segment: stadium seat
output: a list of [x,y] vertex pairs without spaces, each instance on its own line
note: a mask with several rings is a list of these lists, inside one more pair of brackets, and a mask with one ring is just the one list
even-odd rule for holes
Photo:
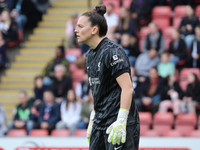
[[70,63],[69,66],[69,71],[72,72],[76,71],[78,68],[76,64],[74,63]]
[[195,10],[195,12],[196,16],[200,17],[200,5],[198,5]]
[[160,113],[158,112],[154,115],[153,120],[153,128],[159,135],[163,135],[164,133],[165,132],[172,129],[172,124],[173,126],[174,120],[173,113],[169,112],[165,113]]
[[122,6],[127,7],[125,8],[130,8],[132,0],[123,0],[122,2]]
[[176,130],[170,130],[166,131],[163,135],[165,137],[182,137],[183,136],[180,131]]
[[71,76],[73,81],[80,82],[82,81],[84,73],[84,70],[83,69],[79,69],[75,71],[74,71]]
[[29,136],[36,137],[44,137],[49,135],[48,132],[48,130],[44,129],[33,129],[32,131],[31,129]]
[[155,130],[150,130],[146,131],[143,135],[143,136],[148,137],[158,137],[159,135],[157,131]]
[[191,131],[188,135],[188,137],[200,137],[200,130],[195,130]]
[[66,55],[73,55],[77,57],[78,58],[82,55],[81,52],[82,51],[78,48],[69,48],[71,49],[67,49],[65,52]]
[[158,25],[158,28],[162,30],[170,26],[170,20],[166,18],[155,18],[151,21],[154,22]]
[[195,128],[197,120],[196,117],[196,113],[187,113],[185,114],[178,114],[175,122],[175,129],[179,130],[184,136],[186,136]]
[[147,131],[148,131],[152,122],[152,116],[150,112],[139,112],[140,122],[140,135],[142,135]]
[[147,27],[142,27],[140,31],[140,35],[139,33],[140,38],[146,38],[146,37],[150,32],[149,28]]
[[86,129],[78,129],[74,132],[74,136],[79,137],[86,137],[87,131]]
[[113,4],[114,8],[113,12],[117,14],[119,14],[120,10],[120,1],[118,0],[103,0],[102,3],[102,4],[106,5],[111,4]]
[[70,131],[66,129],[61,130],[57,129],[55,129],[51,132],[51,136],[61,137],[65,137],[70,136]]
[[10,130],[7,134],[7,136],[14,137],[22,137],[27,136],[27,133],[25,129],[14,129]]
[[182,69],[182,70],[180,74],[180,80],[182,81],[185,80],[183,81],[187,80],[189,74],[191,73],[195,73],[200,80],[200,72],[199,68],[186,68]]
[[185,17],[186,15],[186,6],[184,5],[177,5],[174,9],[174,17]]
[[171,40],[172,36],[171,37],[172,33],[172,32],[175,28],[172,26],[167,27],[169,28],[165,28],[161,31],[164,31],[162,32],[164,37],[166,38],[170,38]]
[[153,9],[152,13],[152,17],[153,19],[158,18],[163,18],[170,19],[171,17],[171,11],[172,11],[171,7],[167,6],[155,6]]
[[182,17],[174,17],[173,20],[173,27],[176,29],[178,29],[182,20]]

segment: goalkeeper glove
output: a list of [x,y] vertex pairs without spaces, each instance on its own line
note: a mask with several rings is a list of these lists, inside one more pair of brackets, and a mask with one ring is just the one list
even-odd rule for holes
[[92,130],[94,120],[95,112],[94,110],[93,110],[90,115],[90,119],[89,124],[87,130],[87,136],[89,144],[90,144],[90,138]]
[[106,131],[107,134],[109,134],[108,138],[108,142],[113,144],[114,146],[117,142],[118,146],[120,143],[125,143],[126,141],[126,128],[127,120],[129,112],[128,110],[121,108],[120,108],[117,119],[115,122],[110,125]]

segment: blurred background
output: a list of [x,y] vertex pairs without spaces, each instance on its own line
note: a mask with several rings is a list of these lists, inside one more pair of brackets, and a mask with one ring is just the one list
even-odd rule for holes
[[135,100],[140,116],[141,134],[140,150],[199,150],[200,128],[200,69],[200,9],[199,0],[72,0],[0,0],[0,150],[22,150],[24,146],[31,150],[46,148],[45,149],[59,148],[87,150],[88,146],[86,135],[86,131],[93,102],[93,98],[91,93],[87,74],[85,70],[85,53],[90,49],[87,45],[78,43],[74,31],[78,19],[82,13],[92,9],[99,4],[105,4],[107,8],[106,18],[108,25],[108,32],[106,36],[122,46],[128,56],[131,67],[131,74],[134,90]]

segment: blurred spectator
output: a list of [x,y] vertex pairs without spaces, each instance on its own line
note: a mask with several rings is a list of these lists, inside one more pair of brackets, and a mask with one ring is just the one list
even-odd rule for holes
[[52,86],[50,87],[52,90],[56,99],[54,100],[58,103],[59,103],[64,99],[65,99],[66,94],[70,88],[71,90],[72,88],[72,81],[70,77],[65,76],[66,69],[64,65],[60,64],[55,66],[55,77],[54,77]]
[[80,121],[81,117],[80,118],[81,107],[81,103],[77,102],[76,97],[74,90],[70,89],[72,90],[69,90],[66,97],[67,99],[61,103],[60,111],[61,117],[61,121],[59,121],[56,125],[56,129],[64,129],[68,128],[70,131],[70,132],[72,136],[77,128],[78,122]]
[[1,14],[2,20],[4,23],[6,27],[6,30],[4,27],[4,30],[2,30],[4,40],[7,42],[17,41],[18,39],[18,30],[17,23],[12,19],[8,10],[3,10]]
[[188,75],[188,82],[187,89],[185,95],[187,95],[183,98],[182,105],[182,111],[185,113],[189,112],[190,113],[195,113],[196,111],[196,106],[200,104],[200,83],[199,83],[197,75],[193,73],[192,73]]
[[31,114],[31,110],[32,104],[28,101],[28,97],[26,92],[25,91],[21,91],[19,94],[19,103],[15,110],[15,114],[14,118],[13,123],[11,123],[8,125],[9,129],[10,130],[15,128],[18,129],[26,128],[27,129],[27,133],[28,135],[33,128],[34,124],[33,120],[34,118],[32,117],[34,117],[32,113]]
[[190,53],[191,51],[190,63],[190,67],[197,68],[195,67],[200,68],[200,23],[195,29],[196,38],[192,43]]
[[0,105],[0,137],[5,135],[6,131],[7,131],[6,122],[6,115],[4,110],[1,104]]
[[133,19],[131,19],[129,10],[127,8],[123,7],[121,7],[120,10],[119,22],[117,27],[116,30],[115,37],[118,41],[118,43],[120,43],[121,37],[122,34],[125,33],[129,33],[129,34],[134,36],[135,34],[134,27],[134,23]]
[[161,61],[158,65],[158,73],[160,77],[165,78],[170,75],[174,75],[175,68],[174,64],[169,61],[170,57],[170,54],[167,52],[163,52],[165,53],[161,54]]
[[43,94],[46,89],[46,86],[43,85],[43,77],[41,76],[36,76],[34,82],[35,85],[34,90],[35,97],[34,98],[34,105],[36,106],[40,104],[42,101],[43,103]]
[[50,3],[49,0],[31,0],[34,4],[37,10],[43,14],[45,14],[48,7],[50,7]]
[[37,110],[38,109],[39,114],[38,118],[38,122],[35,122],[34,127],[34,129],[46,129],[49,131],[49,135],[54,128],[55,130],[55,126],[58,121],[59,121],[60,117],[60,110],[59,105],[55,102],[54,101],[54,96],[52,92],[47,90],[44,93],[44,103],[42,103],[38,106]]
[[25,15],[27,18],[27,20],[26,27],[33,28],[37,26],[38,21],[41,21],[42,19],[42,13],[39,11],[38,10],[35,5],[34,2],[36,0],[22,0],[21,9],[21,14]]
[[172,42],[171,40],[169,49],[170,57],[170,62],[171,62],[176,66],[177,63],[182,60],[186,60],[187,58],[187,50],[186,45],[183,39],[180,38],[180,34],[178,30],[177,31],[176,29],[172,31]]
[[137,58],[140,52],[139,51],[138,43],[136,38],[127,33],[123,33],[125,34],[122,34],[121,39],[121,44],[123,48],[128,56],[130,64],[130,66],[134,66],[135,62],[136,62],[136,58]]
[[163,36],[162,35],[161,31],[158,30],[158,27],[156,23],[152,22],[151,22],[148,27],[149,27],[150,31],[150,32],[145,39],[144,44],[143,51],[146,52],[150,50],[154,50],[157,55],[161,55],[164,52],[165,48],[165,40]]
[[53,77],[54,75],[54,69],[56,65],[61,64],[65,66],[66,70],[66,76],[70,76],[69,67],[69,61],[65,59],[65,50],[64,46],[58,46],[56,49],[55,57],[49,62],[48,63],[44,70],[43,71],[43,76]]
[[135,22],[137,27],[139,27],[140,24],[144,24],[149,22],[151,18],[151,3],[150,5],[149,0],[133,0],[131,4],[130,9],[132,20],[133,18]]
[[193,8],[189,5],[187,5],[186,8],[186,17],[183,18],[180,25],[179,29],[180,29],[181,36],[185,41],[187,48],[190,48],[191,46],[191,44],[195,37],[194,32],[196,31],[194,31],[196,26],[199,24],[199,20],[197,16],[194,13],[194,12]]
[[154,67],[158,67],[157,66],[160,60],[157,54],[157,51],[153,50],[155,49],[150,49],[148,52],[140,54],[137,59],[135,64],[135,68],[137,73],[137,75],[142,76],[148,77],[149,75],[149,69]]
[[[134,67],[130,67],[130,70],[131,70],[132,85],[133,85],[133,88],[135,90],[136,87],[137,87],[138,77],[137,77],[136,71]],[[136,92],[134,91],[134,92]]]
[[17,21],[18,29],[19,29],[23,31],[23,28],[24,26],[27,22],[27,16],[23,14],[22,14],[21,10],[22,4],[24,0],[15,0],[14,4],[14,8],[11,12],[11,17],[15,18],[16,23]]
[[6,0],[0,0],[0,13],[5,9],[9,8],[8,7],[5,1]]
[[72,13],[71,14],[71,19],[68,20],[66,25],[66,29],[65,33],[68,39],[67,41],[68,43],[68,47],[71,48],[79,48],[80,46],[77,40],[77,37],[75,32],[74,31],[77,25],[78,17],[78,13],[74,12]]
[[10,66],[6,52],[6,43],[4,39],[3,40],[2,32],[0,32],[0,64],[5,67],[7,68],[11,67]]
[[142,91],[141,90],[141,95],[140,99],[136,99],[136,104],[139,111],[143,111],[147,110],[149,106],[152,106],[152,113],[153,115],[158,111],[159,105],[161,99],[160,92],[160,79],[157,72],[156,68],[151,68],[149,71],[149,76],[142,85],[142,87],[140,87]]
[[93,109],[93,98],[91,90],[89,92],[89,96],[87,100],[88,101],[86,101],[82,104],[81,115],[81,119],[78,124],[78,127],[76,128],[81,129],[87,129],[88,124],[90,119],[90,114]]
[[175,82],[175,78],[174,75],[171,75],[167,77],[161,87],[161,100],[162,100],[159,107],[159,112],[167,112],[170,107],[172,106],[172,108],[174,115],[181,113],[181,99],[183,98],[184,94],[181,88],[180,87],[178,82]]
[[107,22],[108,28],[108,30],[107,34],[111,34],[115,32],[113,31],[115,31],[118,24],[118,21],[119,19],[117,14],[113,13],[114,5],[111,3],[107,5],[106,8],[106,14],[104,15]]
[[88,99],[89,92],[90,88],[88,77],[88,73],[87,75],[86,71],[83,77],[83,81],[77,85],[76,89],[75,93],[76,92],[77,99],[79,102],[83,102]]

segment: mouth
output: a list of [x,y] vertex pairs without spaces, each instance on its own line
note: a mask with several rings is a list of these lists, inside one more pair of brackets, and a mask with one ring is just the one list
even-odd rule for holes
[[77,38],[80,38],[79,34],[78,36],[77,34]]

